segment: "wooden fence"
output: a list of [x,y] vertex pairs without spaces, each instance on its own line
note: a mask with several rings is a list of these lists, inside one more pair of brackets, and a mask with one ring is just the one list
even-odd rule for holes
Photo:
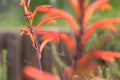
[[[27,78],[25,78],[22,74],[22,67],[27,64],[28,65],[33,65],[31,66],[37,67],[37,65],[36,56],[30,40],[28,36],[24,35],[22,37],[19,33],[15,32],[2,32],[4,31],[0,32],[0,54],[1,54],[3,49],[6,49],[8,53],[7,63],[6,66],[8,67],[8,71],[7,76],[8,74],[8,80],[31,80]],[[57,69],[58,67],[60,71],[60,68],[56,62],[55,61],[53,57],[52,50],[51,51],[51,46],[52,45],[48,44],[43,51],[42,58],[42,69],[49,72],[52,72],[51,69],[53,66],[57,66]],[[64,54],[67,49],[65,49],[65,47],[63,43],[61,42],[57,47],[59,52]],[[70,61],[70,58],[64,55],[60,54],[59,55],[61,58],[65,58],[62,60],[66,61]],[[61,76],[62,78],[62,74],[60,74]],[[63,50],[60,50],[61,49]]]
[[[32,66],[37,67],[37,63],[35,53],[33,47],[32,47],[30,39],[29,40],[28,36],[24,35],[25,36],[20,36],[20,34],[16,32],[6,32],[0,31],[0,54],[1,54],[3,49],[6,49],[8,52],[7,64],[6,64],[8,68],[8,80],[30,80],[26,78],[22,75],[22,67],[27,64],[32,65]],[[51,68],[55,65],[58,66],[59,71],[60,69],[60,68],[57,63],[54,59],[52,55],[51,45],[49,43],[48,45],[43,51],[44,54],[42,56],[42,69],[46,71],[51,72]],[[102,41],[102,43],[107,43],[114,39],[114,38],[119,37],[120,37],[120,28],[118,31],[113,33],[112,31],[112,33],[110,32],[100,37],[100,38],[97,43],[92,44],[91,42],[90,46],[91,45],[90,51],[92,51],[95,45],[96,47],[95,49],[97,50],[97,46],[96,45]],[[68,50],[66,49],[64,44],[61,42],[57,47],[59,52],[63,54],[59,54],[60,57],[65,61],[69,63],[70,63],[71,59],[69,56],[69,54],[65,54],[64,56],[64,53],[67,53]],[[103,37],[105,39],[106,37],[110,39],[108,41],[108,39],[103,41]],[[100,46],[104,45],[105,44],[101,44],[98,48],[98,50]],[[61,76],[62,78],[62,73],[60,74]]]

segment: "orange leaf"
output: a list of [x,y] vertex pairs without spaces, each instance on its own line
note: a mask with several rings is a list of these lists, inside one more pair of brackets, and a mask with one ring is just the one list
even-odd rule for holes
[[118,52],[105,51],[95,51],[91,53],[92,55],[93,56],[97,58],[99,58],[105,61],[114,62],[115,60],[115,58],[120,58],[120,53]]
[[91,4],[85,11],[83,22],[83,26],[87,26],[86,25],[88,22],[90,18],[95,11],[96,10],[101,6],[99,5],[101,5],[108,2],[110,0],[97,0]]
[[74,11],[75,11],[75,13],[78,19],[80,18],[80,7],[78,1],[79,0],[68,0],[68,1],[71,5],[72,6]]
[[22,28],[20,31],[21,31],[21,35],[25,33],[26,34],[29,36],[32,42],[33,47],[35,47],[35,41],[33,36],[32,33],[28,30]]
[[40,31],[38,32],[37,33],[37,34],[41,34],[42,36],[43,41],[44,40],[48,38],[56,37],[60,39],[64,42],[71,52],[73,57],[74,55],[75,57],[75,45],[72,39],[67,35],[62,33],[52,32],[48,32],[48,33],[44,31]]
[[72,17],[71,15],[70,15],[66,12],[62,10],[56,9],[50,9],[52,10],[43,17],[46,17],[44,18],[49,17],[62,18],[63,19],[69,23],[71,28],[72,29],[74,34],[76,35],[74,36],[78,36],[78,26],[75,21]]
[[32,17],[33,17],[39,12],[48,12],[52,9],[51,5],[43,5],[36,7],[34,11],[33,12]]
[[[95,30],[96,31],[98,28],[101,28],[101,26],[103,26],[106,25],[110,23],[111,24],[111,23],[120,23],[120,18],[106,19],[106,20],[101,20],[94,23],[94,24],[91,25],[90,27],[85,31],[85,33],[83,34],[81,42],[82,46],[84,46],[85,43]],[[110,26],[110,28],[112,28],[113,30],[116,30],[113,26]],[[109,26],[105,26],[105,27],[109,27]],[[103,27],[102,28],[103,28]]]
[[47,18],[43,19],[36,27],[35,30],[35,35],[36,33],[42,25],[46,23],[47,22],[53,21],[55,19],[53,18]]
[[49,12],[50,11],[52,7],[49,5],[43,5],[36,7],[31,16],[30,25],[31,27],[33,23],[33,20],[36,14],[42,12]]
[[41,70],[39,70],[31,66],[24,66],[23,69],[23,74],[27,77],[34,78],[32,79],[39,80],[49,80],[47,79],[52,80],[57,80],[59,79],[55,79],[57,78],[53,75],[47,72],[45,72]]
[[96,71],[96,70],[98,66],[98,64],[93,60],[91,60],[95,58],[90,54],[86,54],[84,55],[79,59],[78,59],[77,63],[76,67],[77,65],[76,69],[76,73],[83,76],[88,76],[89,73]]
[[68,35],[62,34],[61,33],[60,37],[67,46],[71,52],[73,57],[75,57],[75,46],[74,42],[70,39]]
[[110,29],[114,32],[118,31],[117,30],[116,26],[112,23],[108,24],[101,26],[101,28],[107,30],[105,29]]
[[48,42],[58,42],[58,39],[56,37],[53,37],[49,38],[45,40],[41,43],[40,48],[39,46],[40,55],[41,57],[41,53],[43,49]]
[[77,62],[77,66],[79,67],[83,65],[84,67],[91,58],[91,55],[90,54],[86,54],[80,58]]
[[80,59],[78,59],[76,66],[77,66],[76,71],[77,73],[82,74],[84,73],[85,75],[86,70],[88,74],[90,69],[90,72],[92,68],[93,71],[97,69],[97,65],[98,65],[95,61],[97,60],[93,60],[97,58],[99,59],[113,63],[115,60],[115,58],[120,58],[120,52],[116,52],[106,51],[93,51],[95,52],[91,52],[82,56]]
[[99,8],[99,10],[104,11],[106,9],[111,10],[113,8],[107,3],[102,4]]

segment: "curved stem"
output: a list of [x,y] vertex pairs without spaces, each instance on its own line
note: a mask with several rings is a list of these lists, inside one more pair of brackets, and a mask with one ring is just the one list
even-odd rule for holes
[[36,53],[36,57],[38,62],[38,66],[41,71],[41,57],[39,55],[38,46],[36,38],[36,35],[34,35],[34,32],[32,27],[31,29],[29,29],[33,36],[35,41],[34,44],[34,48]]

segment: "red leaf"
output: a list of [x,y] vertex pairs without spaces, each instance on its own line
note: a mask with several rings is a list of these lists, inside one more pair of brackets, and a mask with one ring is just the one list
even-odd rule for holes
[[105,51],[95,51],[91,53],[92,55],[93,56],[97,58],[99,58],[105,61],[114,62],[115,60],[115,58],[120,58],[120,53],[118,52]]
[[44,19],[36,26],[35,31],[35,35],[38,30],[39,32],[39,28],[44,24],[47,22],[53,21],[54,20],[55,22],[54,18],[46,18]]
[[74,55],[75,57],[75,45],[72,39],[67,35],[62,33],[52,32],[43,31],[39,31],[38,33],[37,31],[37,34],[41,34],[42,35],[42,39],[45,40],[45,39],[55,37],[60,39],[64,42],[71,52],[73,57]]
[[75,21],[72,17],[71,15],[70,15],[66,12],[62,10],[56,9],[50,9],[52,10],[48,12],[50,13],[48,13],[44,16],[45,18],[48,17],[46,18],[51,17],[60,18],[65,20],[65,21],[69,23],[72,30],[76,37],[77,35],[78,37],[78,26]]
[[120,58],[120,52],[116,52],[106,51],[93,51],[95,52],[91,52],[87,54],[86,54],[80,58],[77,62],[77,66],[79,67],[83,65],[87,65],[85,64],[89,63],[90,60],[95,58],[99,58],[105,61],[114,62],[115,60],[115,58]]
[[51,5],[42,5],[37,7],[36,7],[34,11],[33,12],[32,17],[33,17],[39,12],[49,12],[51,9],[52,8]]
[[92,56],[90,54],[86,54],[80,58],[77,62],[77,65],[78,67],[86,65],[89,60],[90,60]]
[[98,64],[94,61],[94,57],[90,54],[86,54],[84,55],[79,59],[78,59],[77,63],[76,67],[77,65],[76,69],[76,73],[78,73],[80,75],[84,76],[88,76],[88,74],[97,70]]
[[78,1],[79,0],[68,0],[68,1],[71,5],[72,6],[74,11],[75,11],[75,13],[78,19],[80,18],[80,7]]
[[23,74],[27,77],[34,78],[32,79],[39,80],[49,80],[47,79],[52,80],[57,80],[56,77],[51,74],[47,72],[45,72],[41,70],[39,70],[31,66],[27,66],[23,67]]
[[99,8],[99,10],[104,11],[106,9],[111,10],[113,8],[107,3],[102,4]]
[[48,38],[43,41],[39,48],[40,54],[40,56],[43,49],[48,42],[58,42],[58,39],[55,37],[50,37],[52,38]]
[[117,27],[112,23],[111,23],[101,26],[101,28],[106,30],[110,29],[114,32],[118,31],[117,30]]
[[31,16],[29,17],[31,17],[30,24],[30,28],[32,26],[33,22],[33,20],[36,14],[42,12],[49,12],[50,11],[52,7],[49,5],[42,5],[37,7],[36,7],[33,12]]
[[83,22],[83,26],[87,26],[86,25],[88,22],[90,18],[95,11],[96,10],[101,6],[99,5],[101,5],[108,2],[110,0],[97,0],[91,4],[85,11]]
[[[98,21],[91,25],[85,32],[82,37],[81,43],[83,47],[84,45],[88,39],[92,34],[92,33],[98,29],[99,28],[104,28],[101,26],[107,25],[113,23],[111,24],[116,23],[120,23],[120,18],[112,18],[114,19],[110,19],[102,20]],[[104,26],[112,29],[114,30],[112,31],[117,30],[112,26],[108,27],[110,26],[108,26]]]

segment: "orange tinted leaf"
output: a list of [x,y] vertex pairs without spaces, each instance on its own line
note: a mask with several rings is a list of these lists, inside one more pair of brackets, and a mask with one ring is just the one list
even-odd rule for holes
[[55,22],[54,18],[46,18],[44,19],[36,26],[35,31],[35,35],[38,30],[39,32],[39,28],[44,24],[47,22],[53,21],[54,20]]
[[66,12],[62,10],[56,9],[51,9],[51,11],[44,16],[45,18],[48,17],[52,17],[52,16],[56,18],[61,18],[68,22],[69,23],[72,30],[76,37],[78,34],[78,26],[74,19],[73,19],[71,15],[70,15]]
[[31,16],[30,25],[31,27],[33,23],[33,20],[36,14],[42,12],[49,12],[50,11],[52,7],[49,5],[42,5],[37,7],[36,7],[33,12]]
[[32,33],[28,30],[22,28],[20,31],[22,32],[20,32],[21,34],[21,35],[25,33],[26,34],[28,35],[32,42],[34,48],[36,46],[34,45],[35,43],[34,37],[33,37]]
[[97,10],[100,6],[101,5],[109,1],[110,0],[97,0],[91,4],[85,11],[83,22],[83,26],[87,26],[86,25],[88,22],[93,13]]
[[102,4],[99,8],[102,12],[103,11],[106,9],[111,10],[113,8],[107,3]]
[[71,52],[73,57],[74,55],[75,57],[75,45],[72,39],[67,35],[62,33],[54,32],[49,32],[41,31],[43,32],[40,31],[38,32],[37,33],[37,34],[41,34],[42,36],[42,40],[44,40],[48,38],[56,37],[60,39],[64,42]]
[[83,65],[86,65],[89,60],[91,59],[91,55],[90,54],[86,54],[80,58],[77,62],[77,67],[79,67]]
[[78,1],[79,0],[68,0],[68,1],[71,5],[73,8],[78,19],[80,18],[80,7]]
[[43,49],[48,42],[58,42],[58,39],[56,37],[53,37],[49,38],[43,41],[39,48],[40,54],[40,56]]
[[52,80],[57,80],[56,77],[51,74],[50,73],[39,70],[31,66],[27,66],[23,67],[23,74],[27,77],[37,80],[49,80],[47,79]]
[[[82,37],[81,43],[83,47],[85,43],[92,34],[92,33],[98,29],[99,28],[104,28],[101,26],[108,25],[108,23],[112,24],[113,23],[120,23],[120,18],[112,18],[114,19],[110,19],[102,20],[98,21],[91,25],[85,32]],[[113,27],[115,26],[110,25],[110,28],[114,30],[117,30]],[[107,27],[109,28],[109,26],[104,26]]]
[[79,59],[78,59],[77,63],[76,67],[77,65],[76,69],[76,73],[78,73],[80,75],[84,76],[88,76],[88,74],[97,70],[98,65],[93,59],[95,58],[90,54],[86,54],[84,55]]
[[38,12],[49,12],[51,9],[52,8],[51,5],[42,5],[37,7],[36,7],[34,11],[33,12],[32,16],[34,17]]
[[112,23],[109,24],[107,24],[100,27],[103,29],[110,29],[114,32],[118,31],[117,30],[116,26]]
[[75,57],[75,45],[73,41],[69,38],[70,37],[64,34],[61,34],[60,37],[67,46],[71,52],[73,57]]
[[114,62],[115,60],[115,58],[120,58],[120,53],[118,52],[105,51],[94,51],[93,53],[92,51],[92,56],[97,57],[95,58],[99,58],[105,61]]

